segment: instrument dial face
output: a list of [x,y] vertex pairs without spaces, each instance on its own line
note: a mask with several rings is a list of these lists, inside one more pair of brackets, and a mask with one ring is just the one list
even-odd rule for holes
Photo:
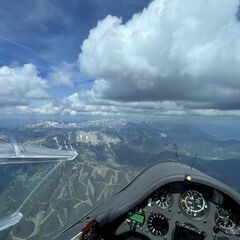
[[189,190],[185,192],[184,192],[181,197],[180,202],[182,210],[189,216],[195,218],[203,217],[207,212],[208,210],[208,205],[201,193],[198,192],[193,190]]
[[238,235],[240,234],[240,230],[236,223],[236,220],[234,216],[232,215],[231,210],[227,210],[221,209],[216,213],[215,220],[216,225],[219,229],[219,230],[228,235]]
[[161,214],[153,214],[149,216],[147,224],[150,232],[154,235],[157,236],[163,236],[167,234],[169,227],[168,221],[165,216],[164,216]]
[[168,208],[172,205],[173,201],[173,197],[171,193],[169,193],[165,188],[161,188],[154,192],[152,199],[153,197],[153,202],[159,207],[163,209],[167,209]]

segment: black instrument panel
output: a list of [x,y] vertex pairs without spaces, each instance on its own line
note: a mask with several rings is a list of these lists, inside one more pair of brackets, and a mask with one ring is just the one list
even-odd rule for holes
[[188,182],[173,182],[156,190],[145,200],[127,213],[124,219],[118,227],[116,231],[116,236],[121,236],[121,234],[128,232],[136,233],[144,239],[170,239],[186,240],[191,239],[201,240],[206,239],[223,239],[227,240],[234,239],[240,239],[240,218],[239,207],[236,202],[235,202],[227,196],[212,188],[204,185]]

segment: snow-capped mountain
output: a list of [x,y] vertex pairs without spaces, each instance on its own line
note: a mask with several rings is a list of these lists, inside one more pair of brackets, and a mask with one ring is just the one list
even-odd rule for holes
[[122,141],[117,137],[113,137],[104,133],[99,132],[95,131],[90,131],[88,132],[80,130],[76,132],[76,142],[79,143],[84,143],[93,145],[106,144],[109,148],[110,146],[110,144],[115,144],[115,145],[120,143]]

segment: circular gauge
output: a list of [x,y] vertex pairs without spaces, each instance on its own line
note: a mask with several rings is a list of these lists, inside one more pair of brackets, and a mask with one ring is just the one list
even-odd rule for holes
[[215,222],[218,229],[228,235],[239,235],[240,232],[239,229],[236,224],[236,220],[231,213],[231,210],[227,210],[221,209],[216,213],[215,218]]
[[193,190],[188,190],[182,194],[180,201],[181,207],[185,213],[189,216],[194,218],[198,218],[203,216],[207,213],[208,209],[208,205],[201,193],[198,192]]
[[147,224],[148,227],[150,232],[154,235],[157,236],[163,236],[167,234],[169,227],[168,221],[165,216],[164,216],[161,214],[153,214],[149,216]]
[[167,190],[163,188],[159,188],[161,189],[156,190],[153,194],[152,198],[155,204],[159,207],[163,209],[169,208],[172,204],[173,203],[173,199],[172,194],[167,191]]
[[132,228],[141,228],[145,221],[145,215],[142,209],[135,209],[135,210],[128,212],[127,216],[126,221],[130,226]]

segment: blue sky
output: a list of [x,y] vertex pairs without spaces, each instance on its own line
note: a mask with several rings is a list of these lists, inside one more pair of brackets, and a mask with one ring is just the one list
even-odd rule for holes
[[[131,1],[125,0],[121,1],[115,0],[104,0],[100,1],[96,0],[68,0],[70,1],[60,0],[51,1],[45,0],[35,0],[37,1],[26,0],[20,1],[17,0],[13,1],[5,1],[1,3],[0,14],[1,21],[0,28],[0,66],[13,64],[15,61],[19,64],[32,63],[37,66],[41,76],[45,77],[51,71],[53,66],[57,66],[63,61],[74,64],[79,54],[81,42],[88,37],[90,29],[96,26],[97,22],[110,14],[120,17],[125,21],[131,18],[132,14],[142,10],[147,4],[149,0],[135,0]],[[82,83],[75,83],[74,90],[60,86],[55,86],[49,90],[51,95],[64,96],[69,94],[81,86],[88,88],[91,83],[86,80]]]
[[240,116],[240,82],[239,78],[240,48],[238,40],[240,36],[239,23],[236,16],[239,11],[239,0],[207,1],[201,0],[197,1],[187,0],[183,3],[179,0],[168,1],[164,0],[87,0],[34,0],[14,0],[1,2],[0,16],[0,113],[5,114],[76,115],[107,116],[126,116],[130,114],[136,116],[186,116],[190,115],[213,116]]
[[57,66],[62,60],[71,63],[76,61],[80,50],[80,46],[83,40],[87,38],[90,30],[95,27],[98,21],[103,19],[109,14],[121,17],[125,22],[131,17],[133,13],[140,11],[148,4],[149,0],[125,0],[121,1],[115,0],[68,0],[70,1],[60,0],[51,1],[43,0],[35,0],[37,1],[25,0],[21,1],[16,0],[12,1],[4,1],[1,3],[0,14],[1,19],[0,30],[0,52],[1,56],[0,61],[0,65],[9,65],[16,61],[21,64],[29,62],[35,64],[44,76],[51,70],[51,66]]
[[[130,1],[126,0],[121,1],[115,0],[104,0],[100,1],[96,0],[68,0],[70,1],[60,0],[51,1],[45,0],[35,0],[37,1],[25,0],[21,1],[16,0],[12,1],[5,1],[1,3],[0,14],[1,21],[0,26],[0,66],[19,65],[31,63],[37,66],[40,76],[45,77],[51,72],[53,67],[58,67],[62,62],[66,62],[70,64],[75,64],[79,54],[82,41],[87,38],[90,30],[95,27],[98,21],[103,19],[109,14],[118,16],[126,22],[136,12],[140,11],[147,6],[149,0],[134,0]],[[94,80],[86,75],[84,81],[78,82],[77,80],[71,88],[64,86],[53,84],[48,91],[52,97],[63,97],[68,95],[80,88],[89,88]],[[32,106],[38,105],[42,102],[31,101]]]

